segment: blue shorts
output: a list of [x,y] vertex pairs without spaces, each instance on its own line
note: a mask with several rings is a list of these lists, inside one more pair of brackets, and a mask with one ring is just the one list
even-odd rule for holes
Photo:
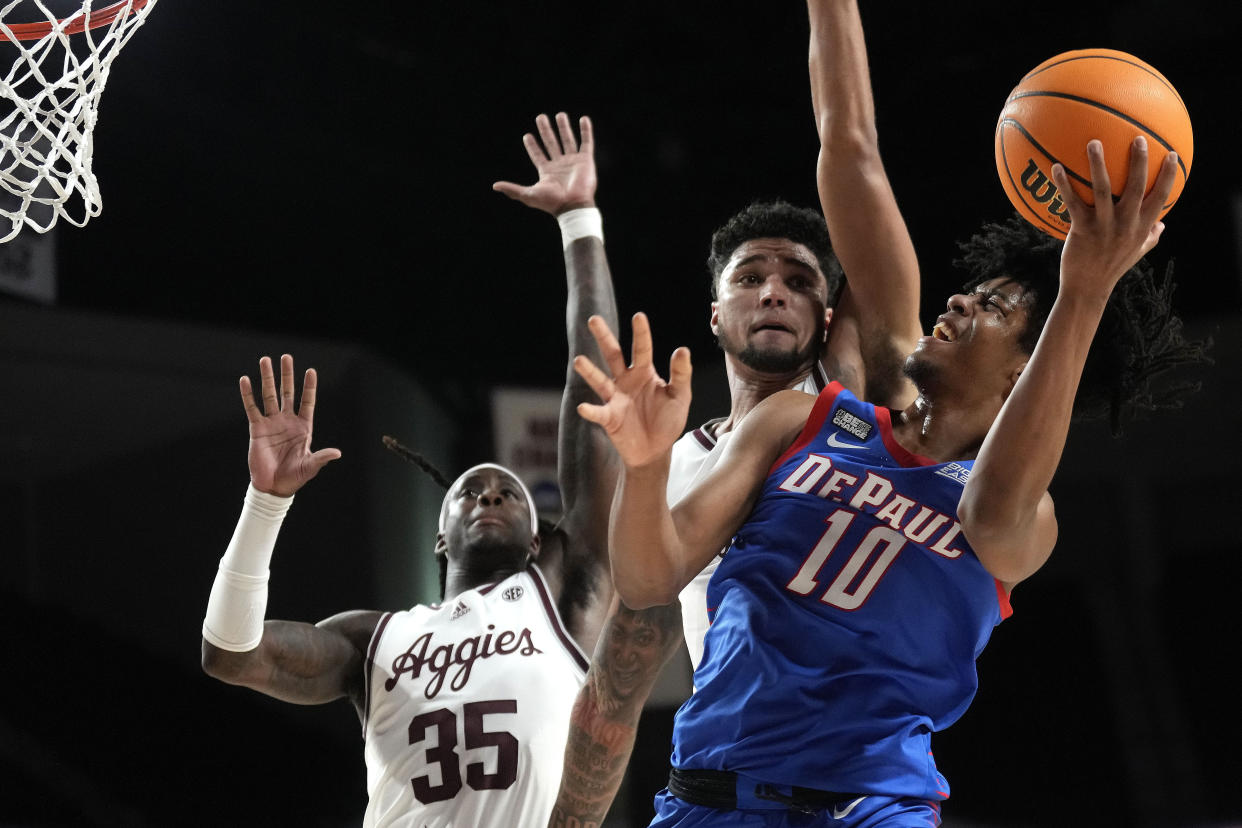
[[940,802],[901,797],[867,796],[813,814],[777,809],[752,810],[748,809],[722,810],[688,803],[672,795],[665,789],[655,796],[656,815],[650,828],[799,828],[936,828],[940,823]]

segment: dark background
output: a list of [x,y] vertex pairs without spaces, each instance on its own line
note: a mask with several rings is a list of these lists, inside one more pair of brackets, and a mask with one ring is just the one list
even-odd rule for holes
[[[57,318],[143,325],[174,354],[187,337],[244,336],[264,347],[216,368],[204,391],[233,406],[234,379],[267,350],[333,350],[383,362],[432,392],[460,431],[444,452],[456,468],[488,455],[487,393],[496,385],[559,386],[565,358],[561,251],[554,221],[490,191],[494,180],[535,180],[519,138],[540,111],[592,115],[596,125],[599,196],[621,312],[648,311],[661,353],[685,343],[711,376],[705,257],[711,230],[752,199],[778,196],[813,207],[816,142],[806,78],[806,12],[799,3],[258,3],[162,1],[116,62],[101,104],[94,157],[104,210],[83,229],[57,228],[59,299],[55,309],[0,296],[0,304]],[[1099,429],[1076,429],[1056,488],[1064,536],[1052,565],[1014,595],[1016,611],[980,660],[981,692],[971,712],[937,742],[937,760],[954,785],[945,825],[1242,825],[1233,789],[1240,777],[1236,693],[1226,681],[1238,651],[1236,484],[1227,474],[1238,417],[1239,199],[1236,43],[1242,29],[1230,4],[1141,0],[1046,6],[975,0],[947,3],[864,2],[882,152],[922,260],[927,321],[961,280],[950,268],[957,240],[1009,211],[992,163],[992,129],[1007,92],[1025,72],[1056,52],[1099,45],[1133,52],[1158,68],[1179,88],[1195,124],[1194,169],[1154,259],[1177,261],[1177,305],[1193,335],[1216,337],[1215,366],[1197,371],[1205,391],[1191,408],[1110,444]],[[93,601],[136,626],[172,624],[161,614],[102,593],[68,602],[50,576],[10,571],[3,584],[6,657],[0,825],[356,824],[365,801],[361,750],[348,709],[302,710],[217,684],[194,670],[194,624],[178,629],[188,656],[173,663],[137,637],[94,623]],[[4,470],[7,543],[63,560],[63,577],[89,581],[90,567],[125,569],[134,543],[223,549],[233,519],[245,433],[237,422],[51,475],[41,468]],[[216,559],[210,551],[131,576],[199,618]],[[630,785],[636,814],[666,771],[668,710],[649,713]],[[361,575],[333,591],[273,598],[273,611],[308,620],[376,601]],[[362,499],[343,472],[317,501],[340,512],[332,533],[316,537],[326,559],[356,542],[349,525]],[[143,536],[129,480],[154,484],[189,538]],[[370,400],[346,367],[321,379],[325,399]],[[141,404],[151,421],[179,417],[200,400],[156,395]],[[332,418],[325,405],[320,440],[341,445],[366,415]],[[46,418],[45,400],[0,396],[11,417]],[[90,545],[46,529],[49,513],[89,528]],[[86,344],[45,380],[61,392],[91,348]],[[194,523],[202,500],[220,501],[223,518]],[[303,579],[341,577],[340,570],[315,569]]]

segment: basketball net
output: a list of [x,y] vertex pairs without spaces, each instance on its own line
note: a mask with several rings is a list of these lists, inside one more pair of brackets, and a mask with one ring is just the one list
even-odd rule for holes
[[[144,21],[157,0],[125,0],[105,5],[84,0],[82,8],[61,19],[40,0],[0,0],[0,54],[16,51],[16,59],[0,81],[0,217],[0,242],[8,242],[26,225],[43,234],[61,218],[79,228],[101,211],[101,195],[92,169],[93,131],[98,117],[98,105],[114,58]],[[41,15],[43,20],[30,21],[28,16]]]

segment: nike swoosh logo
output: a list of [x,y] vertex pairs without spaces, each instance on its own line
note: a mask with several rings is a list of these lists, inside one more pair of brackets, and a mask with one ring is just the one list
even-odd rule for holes
[[835,819],[843,819],[849,815],[855,808],[868,797],[864,796],[855,800],[844,807],[834,806],[832,810],[832,817]]
[[840,440],[834,431],[828,437],[826,441],[829,446],[840,448],[864,449],[867,447],[860,443],[847,442]]

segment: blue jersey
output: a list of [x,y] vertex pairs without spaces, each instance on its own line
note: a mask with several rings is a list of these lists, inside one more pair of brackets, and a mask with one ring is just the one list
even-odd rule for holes
[[693,677],[697,691],[679,710],[675,724],[673,764],[678,768],[729,770],[772,783],[840,792],[945,799],[950,789],[930,755],[930,734],[955,722],[969,706],[977,687],[975,661],[994,628],[1011,611],[1003,588],[981,565],[963,535],[955,514],[972,462],[937,463],[907,452],[894,440],[888,410],[861,402],[835,382],[819,395],[803,432],[772,467],[752,514],[737,533],[707,588],[710,619],[703,661]]

